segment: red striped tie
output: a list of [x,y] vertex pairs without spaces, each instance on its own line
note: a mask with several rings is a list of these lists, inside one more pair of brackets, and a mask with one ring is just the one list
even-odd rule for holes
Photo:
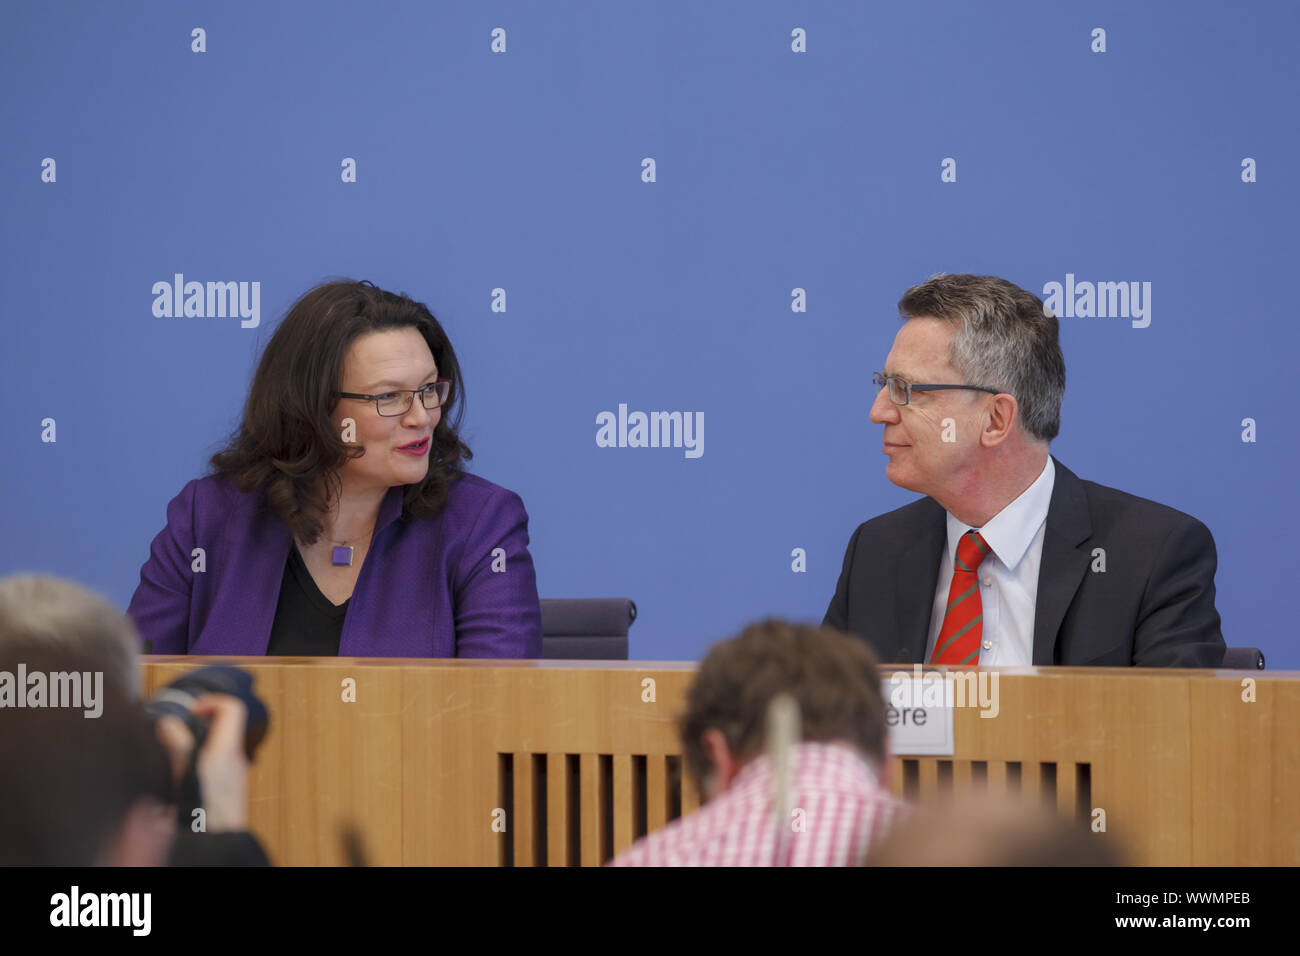
[[958,543],[954,569],[944,620],[930,664],[953,665],[978,664],[982,629],[982,608],[977,571],[980,564],[989,553],[989,548],[977,531],[972,530],[962,536]]

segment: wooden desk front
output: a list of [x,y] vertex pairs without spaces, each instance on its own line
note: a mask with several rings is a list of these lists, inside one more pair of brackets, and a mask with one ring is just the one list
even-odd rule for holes
[[[369,863],[385,865],[597,865],[644,833],[697,806],[698,796],[682,771],[675,721],[696,667],[694,663],[272,658],[224,658],[252,671],[271,714],[271,729],[251,774],[251,824],[274,861],[286,865],[344,864],[341,828],[356,826]],[[1066,668],[999,669],[999,716],[987,720],[974,708],[957,710],[953,758],[893,758],[893,788],[911,799],[979,788],[1032,794],[1083,820],[1104,809],[1107,829],[1098,839],[1122,839],[1130,860],[1150,865],[1300,865],[1300,673]],[[150,657],[143,664],[147,692],[214,658]]]

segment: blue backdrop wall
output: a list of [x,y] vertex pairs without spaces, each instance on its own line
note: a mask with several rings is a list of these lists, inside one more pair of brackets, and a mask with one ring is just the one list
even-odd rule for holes
[[[1042,295],[1051,283],[1136,282],[1137,301],[1109,301],[1104,318],[1061,311],[1069,383],[1055,455],[1079,475],[1181,508],[1206,521],[1219,544],[1218,603],[1229,645],[1260,645],[1274,666],[1300,667],[1289,607],[1297,531],[1297,323],[1288,282],[1295,275],[1300,3],[783,2],[729,3],[6,3],[0,31],[0,197],[5,299],[0,385],[4,458],[0,571],[42,570],[74,577],[127,604],[167,504],[235,425],[257,354],[294,298],[327,277],[364,278],[426,302],[447,328],[465,369],[472,470],[524,497],[542,596],[631,596],[639,606],[632,657],[687,660],[762,614],[821,620],[854,526],[916,497],[886,481],[870,382],[899,325],[894,305],[905,288],[941,271],[999,274]],[[620,407],[701,414],[707,426],[698,448],[598,448],[596,416]],[[155,283],[249,282],[246,316],[155,316]]]

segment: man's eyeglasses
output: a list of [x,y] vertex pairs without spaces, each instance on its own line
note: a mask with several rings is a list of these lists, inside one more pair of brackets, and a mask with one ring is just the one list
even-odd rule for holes
[[369,394],[342,392],[338,393],[339,397],[344,397],[375,402],[378,414],[384,417],[396,417],[405,415],[412,408],[415,395],[420,395],[423,407],[427,410],[432,410],[440,407],[445,403],[449,393],[450,379],[439,379],[418,389],[399,389],[379,394]]
[[981,386],[938,384],[913,384],[895,376],[885,376],[883,372],[874,372],[872,376],[873,384],[878,388],[888,387],[891,400],[896,404],[902,406],[909,405],[912,391],[967,390],[975,390],[987,392],[991,394],[1002,394],[998,390]]

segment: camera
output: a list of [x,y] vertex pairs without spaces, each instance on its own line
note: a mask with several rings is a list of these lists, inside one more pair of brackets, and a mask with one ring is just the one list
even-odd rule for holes
[[213,664],[200,667],[183,675],[159,690],[146,702],[145,709],[155,720],[165,716],[173,716],[181,720],[191,732],[195,741],[194,754],[201,749],[208,733],[208,721],[191,713],[191,708],[198,698],[209,693],[225,694],[238,698],[244,703],[247,714],[244,744],[244,752],[251,763],[257,749],[268,731],[269,718],[267,708],[253,691],[254,675],[244,670],[227,664]]

